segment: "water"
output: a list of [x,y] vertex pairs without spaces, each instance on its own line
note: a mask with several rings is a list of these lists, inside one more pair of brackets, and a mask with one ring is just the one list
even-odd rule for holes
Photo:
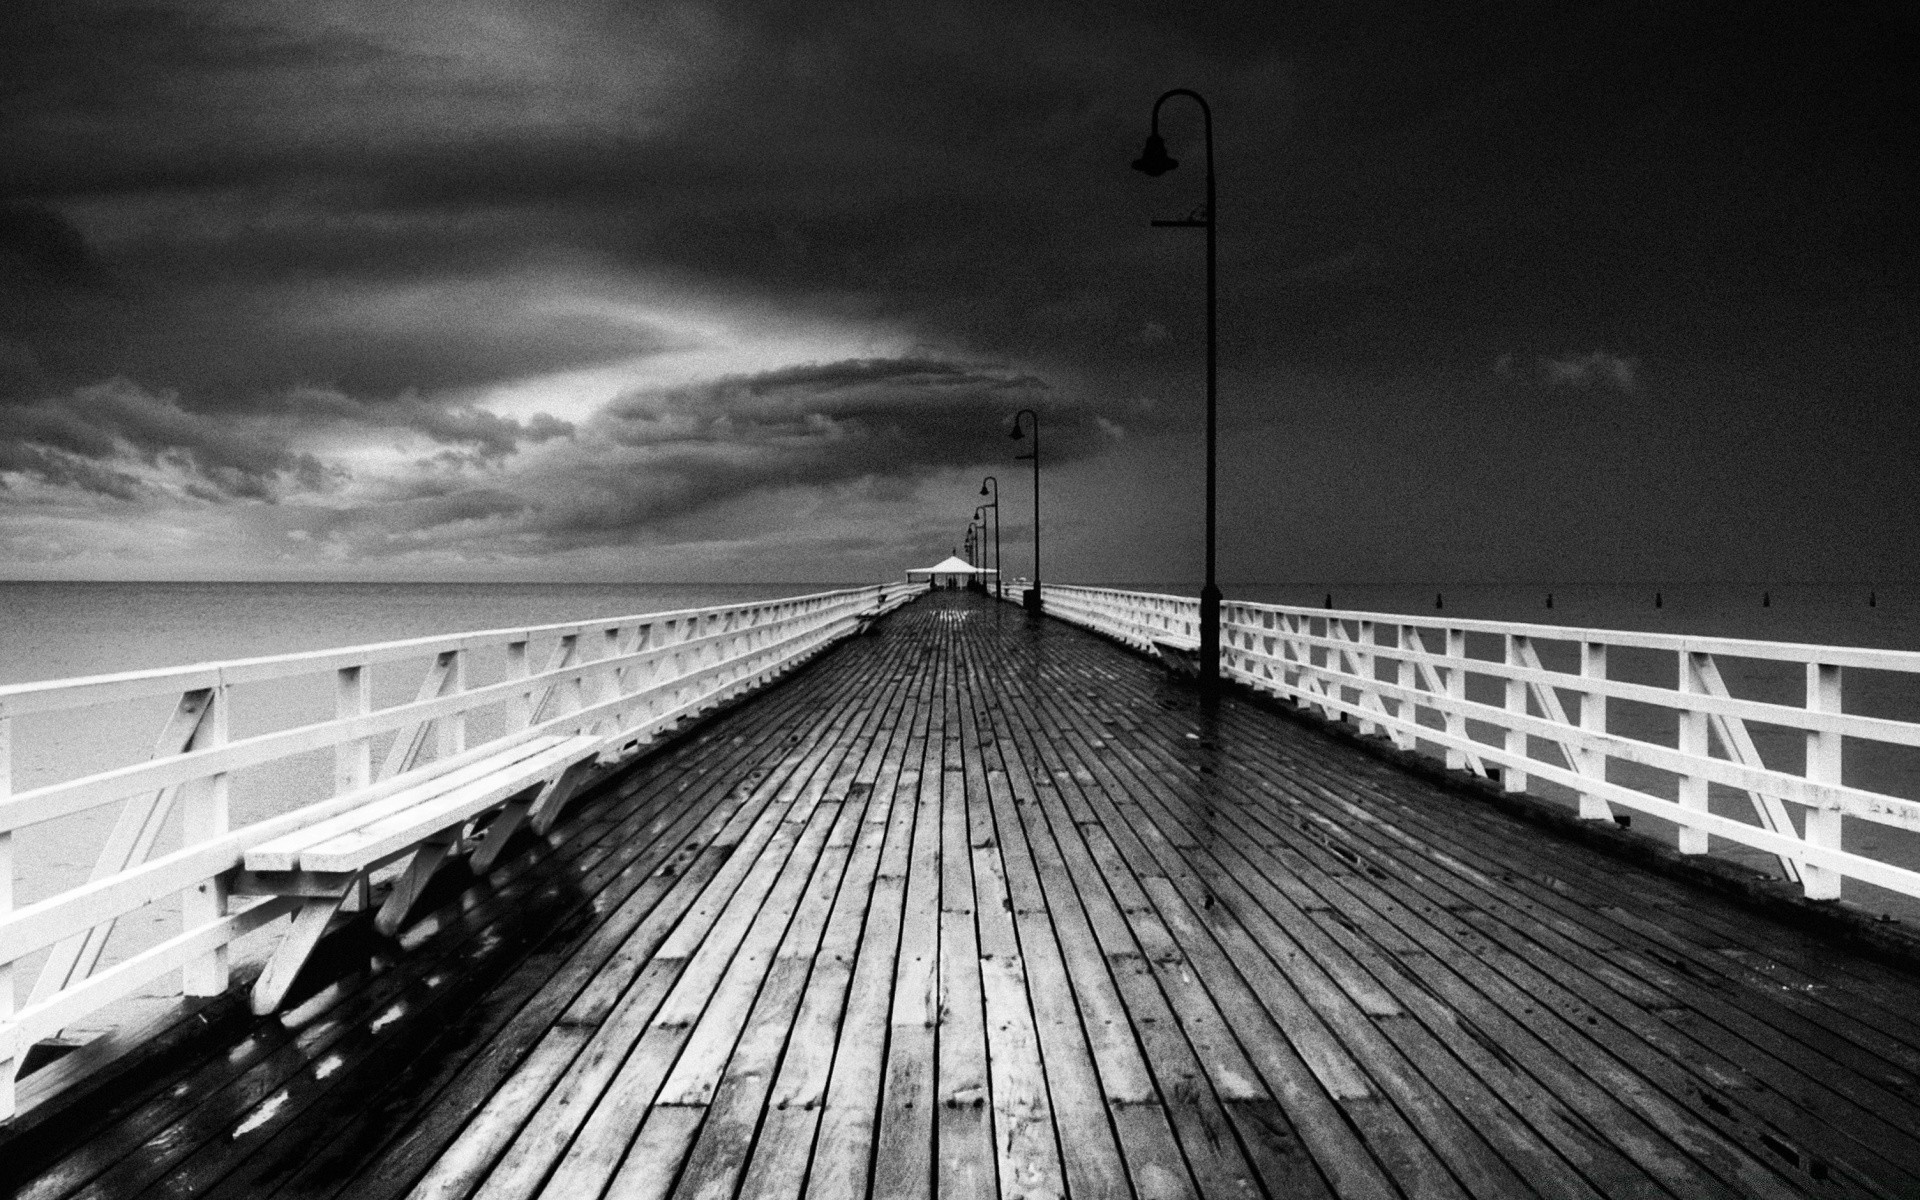
[[[1610,629],[1920,651],[1920,586],[1857,584],[1700,584],[1694,583],[1469,585],[1314,582],[1249,584],[1223,587],[1227,599],[1321,608],[1330,594],[1335,609],[1405,614],[1435,620],[1449,618],[1515,621]],[[1110,584],[1187,596],[1198,595],[1197,583]]]
[[0,684],[305,651],[467,631],[555,623],[735,603],[829,590],[851,584],[683,584],[97,583],[0,582]]

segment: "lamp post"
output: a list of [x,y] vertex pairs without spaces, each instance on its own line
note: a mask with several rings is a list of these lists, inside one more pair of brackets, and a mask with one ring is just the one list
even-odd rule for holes
[[991,509],[993,513],[994,545],[995,595],[996,599],[1004,599],[1002,563],[1000,553],[1000,535],[998,511],[997,479],[990,475],[983,479],[980,495],[984,496],[989,495],[988,485],[992,484],[992,501],[980,508]]
[[[987,560],[986,537],[987,527],[984,508],[977,506],[972,517],[978,529],[977,539],[978,553],[977,569],[986,570]],[[986,591],[984,581],[977,576],[973,582],[983,595]]]
[[1178,164],[1168,153],[1157,128],[1162,105],[1175,96],[1186,96],[1201,107],[1206,155],[1204,206],[1183,219],[1151,221],[1155,227],[1198,227],[1206,231],[1206,334],[1205,579],[1200,598],[1199,686],[1205,695],[1217,692],[1219,677],[1219,628],[1221,595],[1216,576],[1216,267],[1215,184],[1210,106],[1198,93],[1181,87],[1163,93],[1152,108],[1151,129],[1140,158],[1132,163],[1133,168],[1155,178],[1177,168]]
[[1029,418],[1033,429],[1032,453],[1016,456],[1016,460],[1032,459],[1033,463],[1034,565],[1032,584],[1026,596],[1026,609],[1035,616],[1042,613],[1039,499],[1039,423],[1037,415],[1032,409],[1024,408],[1015,415],[1011,439],[1017,441],[1024,439],[1020,420],[1023,416]]

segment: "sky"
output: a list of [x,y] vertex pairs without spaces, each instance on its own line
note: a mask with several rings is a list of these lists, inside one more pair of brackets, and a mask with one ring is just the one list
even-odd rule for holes
[[1155,179],[1130,170],[1161,92],[1191,87],[1210,101],[1218,192],[1219,577],[1224,584],[1324,580],[1390,582],[1913,580],[1920,577],[1915,208],[1904,185],[1916,148],[1912,10],[1891,4],[1472,3],[782,3],[451,0],[161,1],[11,0],[0,14],[0,579],[833,580],[891,578],[952,551],[994,475],[1007,574],[1032,573],[1033,478],[1008,430],[1023,407],[1040,418],[1042,569],[1048,581],[1199,581],[1203,564],[1204,234],[1149,225],[1200,206],[1207,155],[1198,107],[1170,100],[1160,128],[1181,168]]

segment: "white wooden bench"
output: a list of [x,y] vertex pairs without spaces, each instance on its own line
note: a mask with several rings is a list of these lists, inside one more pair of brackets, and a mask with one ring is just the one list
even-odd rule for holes
[[608,740],[604,736],[551,734],[516,743],[500,752],[354,810],[252,847],[229,885],[230,894],[297,897],[299,904],[288,932],[253,986],[252,1009],[259,1015],[276,1010],[334,916],[350,899],[365,904],[370,872],[411,855],[374,921],[382,934],[395,933],[434,872],[451,854],[468,849],[475,874],[487,872],[515,831],[528,821],[536,832],[545,833],[568,800],[591,775]]

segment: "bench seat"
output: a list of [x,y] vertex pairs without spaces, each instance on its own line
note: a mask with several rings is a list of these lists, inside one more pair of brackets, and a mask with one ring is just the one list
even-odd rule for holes
[[247,852],[244,865],[251,871],[298,870],[310,872],[352,872],[378,867],[431,835],[486,813],[512,796],[555,775],[597,750],[602,739],[589,735],[569,738],[552,736],[532,740],[503,755],[473,765],[484,770],[463,769],[362,809],[261,844]]
[[[249,848],[229,887],[236,894],[293,896],[301,898],[291,926],[253,986],[252,1009],[262,1016],[277,1009],[335,913],[352,897],[365,897],[369,872],[410,854],[410,861],[389,892],[374,924],[381,933],[393,935],[439,865],[457,849],[472,848],[472,869],[484,874],[520,825],[531,816],[534,829],[544,833],[567,800],[594,769],[609,739],[596,734],[536,737],[348,812]],[[478,840],[468,835],[469,823],[496,813]]]
[[529,740],[455,770],[430,777],[402,791],[350,811],[247,849],[242,862],[248,871],[290,871],[300,869],[302,852],[309,847],[361,828],[384,817],[410,809],[431,798],[476,782],[513,772],[517,764],[564,740],[556,735]]

